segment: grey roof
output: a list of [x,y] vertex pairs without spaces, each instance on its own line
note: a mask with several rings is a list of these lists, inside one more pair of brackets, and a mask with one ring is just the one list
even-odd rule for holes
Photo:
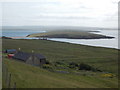
[[37,57],[39,59],[45,59],[45,57],[43,55],[39,54],[28,53],[19,51],[19,52],[16,53],[13,57],[13,58],[18,59],[24,61],[26,61],[29,57],[33,55]]

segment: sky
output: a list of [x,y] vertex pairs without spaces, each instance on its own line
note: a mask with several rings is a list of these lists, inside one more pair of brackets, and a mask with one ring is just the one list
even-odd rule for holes
[[47,26],[75,26],[94,27],[102,27],[113,28],[117,28],[118,26],[118,1],[120,0],[30,0],[22,1],[22,0],[17,2],[14,0],[10,1],[6,0],[0,2],[0,7],[2,10],[0,13],[0,18],[2,22],[2,26],[42,26],[40,25]]

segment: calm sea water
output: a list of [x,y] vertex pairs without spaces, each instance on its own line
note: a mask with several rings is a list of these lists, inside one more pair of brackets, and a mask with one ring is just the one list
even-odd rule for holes
[[[19,37],[22,38],[26,38],[24,39],[28,38],[26,36],[30,34],[37,33],[42,33],[47,31],[32,30],[3,30],[2,32],[2,36],[12,37],[15,38]],[[30,39],[29,37],[28,39]]]
[[81,44],[85,45],[94,46],[104,47],[113,48],[120,49],[118,46],[118,31],[116,30],[102,30],[104,31],[100,30],[99,31],[101,32],[95,34],[99,34],[111,36],[116,37],[112,39],[58,39],[60,38],[54,39],[50,39],[56,41],[67,42],[77,44]]
[[[116,37],[112,39],[69,39],[61,38],[63,39],[59,38],[52,38],[50,39],[49,37],[49,40],[57,41],[64,42],[72,43],[77,44],[81,44],[85,45],[94,46],[104,47],[113,48],[120,49],[118,46],[118,31],[116,30],[98,30],[101,31],[95,34],[99,34],[111,36]],[[2,32],[2,36],[12,37],[16,38],[15,37],[19,38],[17,37],[21,38],[28,39],[36,39],[34,38],[26,38],[27,35],[35,33],[41,33],[46,31],[32,30],[24,30],[26,31],[22,30],[5,30]]]

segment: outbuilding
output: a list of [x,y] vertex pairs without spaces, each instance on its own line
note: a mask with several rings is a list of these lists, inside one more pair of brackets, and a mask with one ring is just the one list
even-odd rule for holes
[[3,52],[10,54],[14,54],[18,51],[15,49],[7,49]]

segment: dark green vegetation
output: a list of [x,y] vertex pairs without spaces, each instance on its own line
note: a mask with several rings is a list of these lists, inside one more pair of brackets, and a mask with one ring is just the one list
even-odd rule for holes
[[103,35],[95,34],[94,34],[87,31],[50,31],[45,33],[41,33],[31,34],[26,37],[39,37],[37,38],[42,37],[55,38],[62,38],[75,39],[95,39],[108,38],[115,38],[113,37]]
[[[5,64],[9,69],[13,76],[13,81],[17,81],[17,87],[66,87],[71,87],[90,88],[94,88],[99,87],[97,88],[108,87],[117,87],[117,71],[118,50],[98,47],[87,46],[83,45],[78,45],[66,43],[52,41],[44,40],[23,40],[7,39],[3,39],[3,50],[6,49],[16,49],[21,48],[21,50],[27,52],[31,52],[33,49],[35,53],[40,53],[46,56],[48,62],[43,67],[43,68],[36,67],[20,62],[13,60],[8,60],[7,58],[3,58],[3,60]],[[109,75],[109,74],[113,74],[114,76]],[[108,73],[108,75],[105,74]]]

